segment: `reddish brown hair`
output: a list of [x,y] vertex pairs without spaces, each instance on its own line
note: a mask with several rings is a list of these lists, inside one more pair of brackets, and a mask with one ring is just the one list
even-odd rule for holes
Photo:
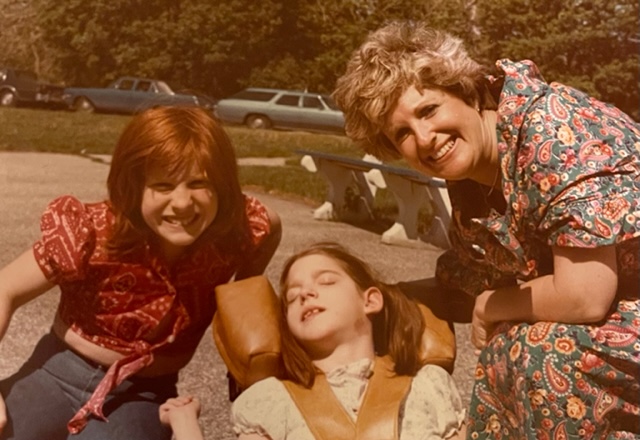
[[215,241],[223,249],[237,252],[238,246],[248,238],[246,210],[239,182],[235,153],[229,138],[218,122],[205,110],[194,107],[161,107],[148,110],[134,116],[120,137],[114,151],[107,183],[110,203],[115,215],[115,223],[109,246],[110,250],[118,254],[129,253],[150,238],[152,233],[142,218],[141,211],[142,196],[148,171],[154,167],[161,167],[172,177],[181,175],[191,169],[194,164],[201,168],[212,183],[217,193],[219,205],[218,215],[203,236]]
[[316,370],[309,356],[291,333],[286,321],[288,303],[286,299],[287,279],[292,265],[302,257],[313,255],[324,255],[336,261],[362,292],[371,287],[376,287],[382,292],[384,300],[383,310],[373,316],[374,348],[378,356],[389,355],[395,361],[395,372],[401,375],[415,375],[422,365],[419,355],[422,337],[425,329],[424,319],[415,302],[404,294],[396,287],[380,281],[369,265],[340,245],[332,242],[319,242],[292,256],[286,261],[280,280],[281,328],[283,361],[287,378],[306,387],[312,387],[315,378]]

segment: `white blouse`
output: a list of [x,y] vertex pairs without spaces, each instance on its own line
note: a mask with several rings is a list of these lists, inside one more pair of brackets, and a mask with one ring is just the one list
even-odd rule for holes
[[[443,368],[433,365],[425,365],[413,379],[411,388],[399,413],[400,440],[418,440],[445,439],[453,435],[461,426],[464,421],[465,411],[456,387],[450,375]],[[236,435],[256,433],[277,440],[291,439],[300,440],[315,440],[306,424],[305,420],[282,383],[274,378],[268,378],[255,384],[241,394],[232,406],[232,416],[233,428]],[[370,377],[373,371],[373,361],[368,359],[362,360],[337,368],[327,374],[327,380],[338,399],[355,421]]]

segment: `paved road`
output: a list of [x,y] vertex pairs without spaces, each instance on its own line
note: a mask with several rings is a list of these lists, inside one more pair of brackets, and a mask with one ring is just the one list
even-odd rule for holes
[[[2,152],[0,156],[0,200],[2,204],[3,219],[0,223],[0,266],[3,266],[29,247],[38,235],[38,219],[49,200],[59,195],[72,194],[85,201],[96,201],[106,198],[105,184],[108,168],[105,164],[84,157],[42,153],[24,153]],[[338,240],[369,261],[388,281],[395,282],[426,278],[433,275],[436,259],[441,251],[427,244],[422,243],[409,247],[382,245],[379,235],[342,223],[313,221],[311,214],[312,206],[262,193],[251,193],[280,213],[283,224],[283,241],[267,270],[267,275],[275,284],[284,261],[291,253],[319,240]],[[180,374],[180,390],[198,395],[204,401],[201,422],[207,440],[235,439],[230,429],[225,372],[225,368],[218,356],[211,338],[206,333],[193,360]],[[0,347],[0,377],[4,377],[16,370],[28,356],[39,337],[50,327],[55,310],[59,292],[55,289],[18,310]],[[468,342],[468,325],[456,325],[458,344],[458,356],[453,376],[459,387],[464,400],[468,402],[475,360],[472,349]]]

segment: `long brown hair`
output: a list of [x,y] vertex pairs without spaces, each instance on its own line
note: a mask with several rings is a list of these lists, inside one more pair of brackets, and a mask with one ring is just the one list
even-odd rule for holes
[[380,281],[369,265],[342,246],[333,242],[321,242],[312,245],[306,249],[292,256],[286,261],[280,280],[281,328],[283,361],[287,378],[306,387],[311,387],[315,378],[316,370],[309,356],[291,333],[286,321],[288,303],[286,299],[287,279],[292,265],[302,257],[313,255],[324,255],[336,261],[362,292],[371,287],[375,287],[382,291],[384,302],[383,310],[373,316],[374,349],[379,356],[388,355],[395,361],[395,373],[402,375],[415,375],[422,366],[419,354],[422,337],[425,329],[424,319],[415,302],[401,292],[398,288]]
[[154,167],[164,168],[169,176],[180,176],[195,164],[203,170],[217,192],[219,207],[217,216],[201,239],[207,238],[215,241],[222,250],[237,251],[239,245],[247,239],[247,221],[244,199],[239,183],[235,153],[230,140],[218,122],[204,109],[193,107],[160,107],[147,110],[134,116],[120,137],[114,151],[107,183],[110,204],[115,215],[115,223],[108,247],[111,252],[121,255],[131,252],[150,238],[152,233],[142,218],[141,209],[142,196],[148,171]]

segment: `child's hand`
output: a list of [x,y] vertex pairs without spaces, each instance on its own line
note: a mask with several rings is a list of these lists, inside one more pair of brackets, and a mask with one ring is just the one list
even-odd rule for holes
[[195,420],[199,417],[201,406],[199,401],[197,398],[190,396],[181,396],[169,399],[159,407],[159,417],[162,424],[172,426],[180,420]]

